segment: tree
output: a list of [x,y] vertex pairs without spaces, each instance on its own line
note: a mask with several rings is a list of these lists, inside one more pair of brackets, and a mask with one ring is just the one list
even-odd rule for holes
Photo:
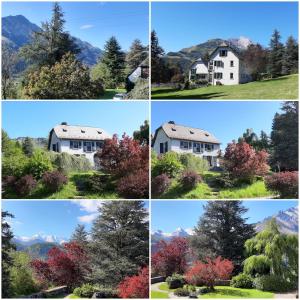
[[33,155],[34,149],[34,145],[32,139],[28,137],[26,137],[23,142],[22,145],[22,149],[25,155],[29,157],[31,157]]
[[124,68],[125,70],[125,55],[120,46],[116,38],[113,35],[106,43],[104,47],[104,52],[100,60],[97,64],[92,70],[91,75],[94,80],[101,80],[106,88],[110,88],[114,89],[121,86],[125,83]]
[[252,146],[253,148],[256,142],[257,142],[258,138],[256,134],[253,130],[252,128],[247,128],[245,134],[244,132],[242,138],[239,139],[239,141],[243,141]]
[[133,136],[134,140],[138,140],[141,145],[149,145],[149,124],[148,120],[145,120],[143,125],[140,126],[140,130],[135,131],[133,132]]
[[269,171],[269,167],[267,163],[268,154],[265,150],[259,151],[255,151],[254,148],[245,142],[241,142],[237,143],[233,142],[228,144],[225,150],[225,153],[222,162],[223,166],[225,169],[233,179],[237,179],[241,182],[245,182],[249,183],[253,181],[254,177],[258,175],[261,176],[265,175]]
[[284,52],[283,56],[283,60],[282,73],[285,75],[291,74],[298,73],[298,44],[295,39],[291,36],[290,36],[287,41],[286,43]]
[[276,113],[273,119],[271,138],[272,151],[271,158],[271,164],[273,168],[279,171],[298,171],[298,102],[294,101],[287,101],[282,104],[281,111],[282,109],[283,113]]
[[42,27],[40,31],[33,32],[33,36],[30,44],[23,46],[20,51],[21,55],[28,61],[37,65],[38,67],[43,66],[51,66],[60,61],[65,54],[69,53],[75,54],[79,53],[79,50],[75,44],[73,39],[68,33],[64,31],[64,15],[58,3],[54,3],[52,11],[52,18],[50,22],[42,23]]
[[254,131],[253,133],[253,129],[246,129],[246,132],[242,134],[244,135],[238,139],[239,143],[243,141],[247,143],[251,146],[257,151],[265,150],[265,151],[269,152],[270,150],[270,139],[267,134],[263,131],[261,131],[259,137]]
[[248,210],[243,205],[241,201],[214,201],[209,203],[204,206],[205,213],[200,218],[196,227],[195,228],[195,234],[192,239],[191,242],[192,247],[200,260],[207,258],[205,257],[215,258],[219,256],[231,260],[238,271],[240,269],[243,258],[244,245],[245,241],[254,235],[254,230],[252,225],[246,223],[247,219],[243,216]]
[[140,270],[140,271],[138,275],[130,276],[132,277],[127,277],[119,284],[118,288],[119,292],[119,296],[122,298],[149,298],[149,267],[145,267]]
[[260,232],[252,238],[245,242],[245,247],[248,258],[244,262],[244,272],[251,275],[256,276],[264,275],[268,274],[281,276],[284,280],[293,282],[298,276],[298,239],[297,235],[293,235],[280,233],[280,231],[275,219],[274,218],[270,220],[265,229]]
[[85,226],[81,224],[78,224],[74,232],[71,237],[71,241],[75,242],[84,247],[87,245],[88,241],[88,234],[86,230],[85,231]]
[[13,261],[10,255],[10,251],[15,249],[15,245],[12,242],[13,236],[14,236],[12,232],[9,223],[4,219],[9,218],[14,218],[14,216],[8,212],[6,211],[2,211],[2,219],[1,226],[2,238],[2,259],[1,263],[2,269],[2,297],[4,298],[8,298],[12,296],[12,288],[10,278],[10,269],[13,265]]
[[266,150],[268,152],[270,151],[271,145],[270,137],[267,134],[267,133],[262,130],[260,133],[260,136],[257,142],[256,141],[255,149],[259,151],[264,150]]
[[164,63],[162,59],[163,54],[164,56],[164,51],[162,47],[159,44],[158,38],[156,32],[153,30],[151,33],[151,82],[153,83],[157,83],[161,81],[162,80],[162,76],[161,76],[163,68],[164,68]]
[[28,75],[28,80],[24,87],[24,94],[26,98],[33,99],[97,99],[104,93],[102,84],[99,80],[93,81],[90,78],[89,69],[77,60],[74,55],[69,52],[63,56],[60,61],[51,66],[43,66],[38,70],[33,72]]
[[71,242],[63,244],[63,249],[56,247],[51,248],[48,253],[48,257],[46,261],[41,260],[37,259],[32,260],[31,265],[34,271],[34,273],[39,282],[45,284],[67,285],[68,287],[73,288],[83,283],[86,275],[90,272],[88,256],[86,250],[82,246],[75,242]]
[[267,66],[268,72],[271,76],[273,78],[282,75],[282,67],[283,59],[284,47],[282,43],[280,41],[281,37],[279,31],[275,29],[273,33],[272,37],[270,41],[270,48],[268,58],[268,62]]
[[129,50],[127,54],[126,55],[125,62],[126,60],[126,67],[127,71],[126,74],[129,74],[137,68],[147,57],[148,56],[147,47],[143,46],[140,40],[139,39],[135,39],[131,45]]
[[163,240],[160,240],[157,245],[157,251],[153,254],[151,259],[153,272],[160,275],[165,276],[165,277],[170,276],[175,273],[183,274],[187,268],[187,264],[189,252],[189,246],[188,242],[186,238],[178,237],[174,237],[171,241],[167,242]]
[[91,265],[92,271],[88,279],[93,283],[99,283],[114,287],[118,285],[125,277],[137,274],[140,268],[148,265],[149,248],[148,215],[142,201],[110,201],[103,203],[99,210],[99,214],[93,223],[91,234],[91,241],[89,245],[89,252],[91,259]]
[[219,256],[214,259],[206,258],[206,262],[196,261],[193,265],[187,272],[185,275],[185,277],[188,283],[194,285],[203,285],[207,286],[211,290],[213,290],[217,280],[228,280],[231,276],[232,270],[233,272],[234,267],[233,263],[227,259],[223,259]]

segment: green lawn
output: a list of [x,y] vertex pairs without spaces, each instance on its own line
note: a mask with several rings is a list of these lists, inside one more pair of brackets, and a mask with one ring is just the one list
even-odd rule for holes
[[215,290],[217,291],[198,296],[200,299],[213,298],[262,298],[272,298],[274,297],[274,293],[269,292],[265,292],[254,289],[246,289],[236,288],[224,286],[218,286],[214,288],[217,289]]
[[151,291],[151,298],[164,299],[168,299],[169,297],[167,292]]
[[275,79],[272,79],[256,82],[231,86],[212,86],[188,90],[179,91],[171,88],[153,88],[151,94],[152,94],[151,99],[280,99],[278,100],[287,99],[298,99],[298,75],[283,76]]
[[168,292],[177,290],[175,289],[170,289],[167,283],[165,282],[161,284],[160,284],[158,288],[163,291],[167,291]]
[[126,93],[126,89],[105,89],[104,95],[98,98],[100,99],[111,100],[113,98],[115,94],[120,93]]
[[71,294],[66,297],[64,298],[73,299],[82,299],[80,297],[74,294]]

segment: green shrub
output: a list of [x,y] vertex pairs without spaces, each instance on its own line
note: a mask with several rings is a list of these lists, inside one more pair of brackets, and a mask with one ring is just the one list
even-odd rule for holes
[[235,180],[231,178],[230,179],[229,173],[222,173],[222,174],[214,179],[214,183],[217,184],[215,185],[221,188],[231,188],[235,186]]
[[253,287],[253,279],[250,275],[243,273],[241,273],[236,276],[232,277],[230,284],[232,287],[239,288],[247,288],[249,289]]
[[206,294],[211,292],[211,289],[207,287],[201,287],[198,292],[199,292],[200,296],[202,294]]
[[185,154],[181,154],[179,157],[180,161],[184,167],[185,170],[197,172],[197,173],[202,174],[206,171],[209,170],[209,166],[208,161],[202,158],[200,158],[196,156],[191,153],[187,153]]
[[166,280],[167,283],[169,288],[171,289],[182,288],[184,286],[185,282],[183,275],[177,274],[176,273],[171,276],[167,277]]
[[167,174],[170,178],[174,178],[183,170],[183,166],[179,160],[178,154],[174,152],[168,152],[160,156],[156,163],[153,167],[152,172],[152,176],[155,177],[162,174]]
[[26,172],[27,174],[31,174],[34,178],[38,180],[42,178],[42,177],[45,172],[53,170],[52,164],[47,154],[39,149],[37,149],[29,160],[29,161],[26,167]]
[[21,154],[22,155],[3,156],[2,159],[2,176],[11,176],[20,177],[26,174],[25,170],[28,160],[28,159],[25,155]]
[[147,79],[138,79],[138,80],[135,84],[133,89],[127,94],[126,99],[133,99],[138,100],[149,99],[149,83]]
[[87,178],[86,187],[89,191],[97,193],[101,193],[108,189],[108,186],[110,182],[110,178],[109,175],[105,174],[99,174],[95,173]]
[[97,290],[93,285],[86,283],[88,284],[84,284],[80,287],[75,288],[73,292],[76,296],[83,298],[91,298],[93,295]]
[[291,290],[295,289],[295,284],[287,281],[283,279],[280,275],[264,275],[254,279],[254,287],[259,290],[265,291],[276,292],[287,292]]
[[100,287],[102,288],[97,288],[96,294],[96,298],[119,298],[118,294],[119,294],[117,289],[109,288],[104,288]]
[[190,293],[188,289],[186,288],[179,288],[175,290],[174,294],[177,296],[185,297],[190,295]]

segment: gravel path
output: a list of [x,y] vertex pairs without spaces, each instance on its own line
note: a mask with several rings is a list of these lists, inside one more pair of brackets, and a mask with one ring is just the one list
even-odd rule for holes
[[275,297],[273,298],[282,299],[296,299],[296,295],[298,294],[296,291],[294,292],[289,293],[275,294]]

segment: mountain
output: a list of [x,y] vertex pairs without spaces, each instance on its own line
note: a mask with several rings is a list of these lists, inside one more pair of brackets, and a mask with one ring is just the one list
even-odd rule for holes
[[[21,15],[12,16],[2,17],[2,43],[6,44],[13,50],[17,51],[21,47],[29,43],[33,32],[42,30],[41,28],[35,24],[30,22],[28,19]],[[91,45],[90,43],[83,41],[76,37],[72,37],[81,51],[77,58],[87,65],[91,66],[95,64],[100,56],[102,55],[102,50],[98,48]]]
[[54,235],[43,235],[37,234],[30,237],[20,236],[15,236],[13,239],[14,243],[18,244],[22,246],[30,246],[34,244],[41,243],[52,243],[57,244],[59,245],[64,243],[68,241],[67,240],[63,238],[58,237]]
[[[35,147],[40,148],[47,148],[48,144],[48,140],[49,139],[40,137],[38,138],[31,138],[32,141]],[[24,141],[26,137],[19,137],[15,139],[12,139],[16,141],[17,141],[22,144]]]

